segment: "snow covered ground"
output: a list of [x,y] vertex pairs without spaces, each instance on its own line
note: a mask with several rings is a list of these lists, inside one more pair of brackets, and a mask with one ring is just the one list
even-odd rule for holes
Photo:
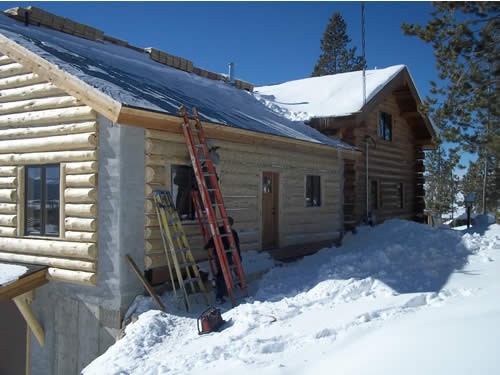
[[[250,296],[233,309],[228,305],[222,305],[223,318],[230,321],[221,332],[198,336],[195,317],[205,308],[200,305],[194,313],[188,314],[172,306],[170,295],[162,296],[170,308],[168,314],[158,311],[147,297],[139,297],[134,306],[136,312],[148,310],[126,328],[126,335],[86,368],[83,374],[220,374],[225,373],[250,374],[489,374],[500,374],[500,226],[479,221],[482,225],[470,228],[442,229],[399,220],[392,220],[373,228],[362,227],[357,234],[346,237],[341,248],[326,249],[296,262],[276,265],[259,280],[250,284]],[[270,261],[262,254],[245,254],[246,263],[251,257],[256,263]]]

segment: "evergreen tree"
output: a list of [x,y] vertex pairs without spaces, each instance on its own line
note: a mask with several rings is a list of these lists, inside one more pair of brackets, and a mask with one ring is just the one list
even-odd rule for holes
[[458,179],[454,174],[454,169],[458,166],[459,158],[458,149],[449,149],[447,152],[440,144],[437,149],[427,152],[424,163],[426,172],[425,179],[425,195],[426,207],[435,213],[441,215],[445,213],[452,212],[456,203],[456,195],[458,191]]
[[[470,162],[467,172],[462,179],[460,189],[464,196],[475,191],[476,195],[475,211],[485,213],[497,210],[499,206],[500,192],[500,182],[497,177],[498,175],[498,162],[495,161],[491,155],[480,154],[478,158],[475,162]],[[484,182],[486,182],[487,186],[483,186]],[[489,160],[486,163],[486,156]],[[495,172],[495,164],[497,169]],[[485,172],[487,177],[485,180]],[[485,196],[485,191],[487,192]]]
[[321,41],[321,47],[322,53],[317,62],[311,75],[313,77],[360,70],[366,65],[363,56],[356,56],[356,47],[348,48],[348,45],[351,41],[347,34],[347,26],[340,13],[336,12],[331,16]]
[[[482,158],[485,170],[494,172],[482,173],[483,181],[478,184],[486,187],[485,194],[481,194],[483,207],[487,207],[488,195],[495,195],[495,191],[489,190],[496,184],[500,151],[499,104],[498,100],[500,89],[498,85],[500,66],[500,4],[496,2],[435,2],[432,18],[425,26],[402,24],[405,34],[417,36],[424,41],[432,44],[435,53],[440,82],[431,82],[431,97],[426,97],[423,110],[435,119],[439,119],[439,125],[445,140],[459,143],[465,151],[476,153]],[[493,184],[488,178],[493,179]]]

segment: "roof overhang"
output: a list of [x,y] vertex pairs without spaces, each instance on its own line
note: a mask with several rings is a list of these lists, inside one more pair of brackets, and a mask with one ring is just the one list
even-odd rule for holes
[[0,302],[12,299],[23,294],[31,291],[45,284],[49,281],[47,277],[47,270],[48,266],[43,266],[27,264],[21,264],[29,269],[27,272],[14,281],[5,285],[0,286]]
[[[348,149],[302,140],[253,131],[205,121],[201,121],[205,132],[208,138],[224,140],[236,143],[249,144],[257,144],[275,148],[290,149],[294,149],[298,151],[325,153],[336,153],[341,151],[345,159],[356,159],[362,154],[356,150]],[[182,117],[164,113],[123,106],[121,109],[117,122],[121,124],[174,133],[182,133]]]
[[433,139],[437,136],[435,128],[430,119],[427,115],[421,112],[420,108],[422,101],[412,78],[406,66],[375,95],[367,102],[359,112],[354,113],[344,116],[313,118],[310,121],[310,125],[323,132],[343,128],[349,128],[362,127],[366,121],[371,112],[385,100],[385,98],[391,95],[395,95],[398,105],[401,109],[399,115],[405,119],[410,126],[414,129],[418,143],[425,148],[434,148]]
[[[118,123],[146,128],[150,129],[181,133],[181,118],[169,114],[125,106],[102,92],[68,73],[32,52],[0,34],[0,49],[11,58],[81,101],[114,123]],[[231,126],[206,122],[202,122],[205,128],[208,137],[228,140],[234,142],[268,144],[274,147],[281,144],[287,148],[296,147],[323,152],[343,152],[345,158],[358,158],[359,151],[312,142],[241,129]]]

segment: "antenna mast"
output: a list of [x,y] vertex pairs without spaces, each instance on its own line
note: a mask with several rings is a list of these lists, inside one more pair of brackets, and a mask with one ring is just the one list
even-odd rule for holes
[[364,1],[361,2],[362,34],[362,46],[363,68],[362,77],[363,91],[363,106],[366,105],[366,58],[365,37],[365,6]]

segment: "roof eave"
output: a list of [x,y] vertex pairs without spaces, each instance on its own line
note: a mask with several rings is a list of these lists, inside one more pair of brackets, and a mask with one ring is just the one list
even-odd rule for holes
[[[357,158],[360,153],[358,150],[350,149],[302,140],[249,130],[221,124],[205,121],[201,121],[208,138],[219,139],[239,143],[244,143],[251,144],[256,143],[273,145],[278,143],[288,148],[301,147],[305,147],[319,151],[328,152],[343,152],[346,158]],[[179,116],[127,106],[122,106],[117,122],[121,124],[145,128],[146,129],[163,131],[175,133],[182,133],[182,118]]]
[[122,104],[102,92],[63,70],[54,64],[46,60],[6,37],[0,33],[0,50],[14,60],[25,67],[68,93],[95,110],[113,122],[117,121],[121,110]]

